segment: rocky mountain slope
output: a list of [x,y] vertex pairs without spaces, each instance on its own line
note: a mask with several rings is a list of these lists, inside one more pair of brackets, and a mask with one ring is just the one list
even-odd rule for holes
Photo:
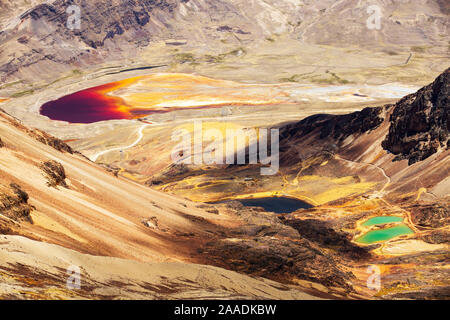
[[396,160],[408,159],[408,163],[412,164],[418,161],[424,160],[440,150],[445,150],[450,148],[449,134],[450,128],[450,73],[448,69],[447,71],[437,78],[435,82],[424,88],[415,94],[406,97],[396,104],[395,108],[390,118],[391,125],[389,129],[389,133],[383,143],[384,148],[397,155]]
[[[413,164],[427,159],[427,163],[435,163],[437,158],[444,161],[442,168],[446,168],[447,155],[449,148],[448,141],[449,137],[448,124],[450,105],[448,98],[450,85],[450,69],[446,69],[434,82],[415,93],[405,97],[395,104],[381,107],[369,108],[347,115],[317,115],[309,117],[299,122],[290,124],[282,127],[280,133],[281,162],[285,167],[303,161],[315,153],[329,153],[333,156],[339,156],[350,161],[368,163],[374,166],[379,166],[391,172],[395,166],[399,171],[403,170],[413,172]],[[429,176],[435,176],[435,185],[444,180],[446,176],[433,175],[429,172]],[[394,162],[407,159],[405,166],[405,161],[397,164]],[[393,187],[394,179],[386,190]],[[418,186],[411,184],[411,191]],[[407,178],[403,174],[399,180]],[[434,156],[433,161],[427,158]],[[419,167],[427,167],[419,163]],[[409,180],[414,178],[408,174]]]
[[[177,262],[147,263],[117,258],[88,255],[59,246],[31,240],[20,236],[0,235],[0,279],[0,298],[5,299],[151,299],[310,299],[319,299],[286,285],[265,279],[251,277],[211,266],[181,263]],[[80,288],[67,287],[70,271],[74,266],[81,267]]]
[[[367,30],[367,21],[370,16],[366,3],[355,0],[292,1],[288,0],[255,1],[229,0],[153,0],[131,1],[127,0],[103,1],[13,1],[1,0],[0,4],[2,17],[0,27],[0,70],[3,82],[19,78],[34,79],[42,69],[47,70],[49,77],[114,61],[142,60],[148,50],[161,50],[161,45],[178,50],[164,57],[153,56],[152,63],[192,62],[193,56],[190,52],[195,48],[220,54],[226,54],[231,46],[244,48],[275,40],[283,34],[297,42],[316,45],[375,47],[395,54],[399,48],[412,48],[419,53],[430,49],[445,52],[447,44],[445,37],[448,33],[448,4],[442,0],[400,1],[376,1],[371,4],[381,7],[382,30]],[[80,6],[81,28],[72,30],[67,27],[68,20],[72,21],[71,14],[65,11],[73,4]],[[218,60],[209,54],[209,63]]]
[[[366,292],[361,276],[368,265],[375,264],[384,266],[383,288],[377,295],[387,298],[447,297],[449,282],[443,280],[448,274],[444,257],[448,257],[450,202],[448,171],[450,167],[447,118],[450,107],[448,95],[450,69],[446,69],[433,83],[393,104],[365,109],[347,115],[333,115],[321,114],[280,126],[280,171],[276,176],[260,177],[259,165],[198,166],[170,167],[151,180],[153,187],[174,194],[183,194],[196,200],[211,201],[280,196],[298,198],[316,206],[311,209],[301,209],[281,217],[278,222],[295,230],[308,244],[314,248],[326,249],[338,265],[351,266],[353,278],[332,271],[332,281],[325,277],[319,282],[331,288],[336,281],[345,289],[343,279],[352,284],[351,288]],[[321,271],[316,274],[309,269],[298,262],[283,261],[283,251],[287,249],[289,258],[303,255],[290,246],[292,239],[296,239],[292,232],[286,233],[277,228],[266,229],[246,229],[245,234],[253,236],[255,241],[263,246],[271,260],[263,269],[273,274],[272,266],[283,269],[287,264],[293,274],[301,274],[301,270],[309,270],[307,274],[324,275],[327,271],[320,268],[328,265],[323,261],[313,267]],[[208,252],[220,251],[222,260],[229,255],[234,257],[233,269],[258,272],[261,262],[255,262],[260,253],[256,244],[247,239],[216,243]],[[374,232],[383,228],[368,229],[362,224],[373,217],[393,216],[400,217],[411,231],[409,235],[367,244],[360,243],[357,239],[370,230]],[[415,269],[424,271],[420,281],[415,281]],[[414,262],[414,270],[403,266]],[[441,279],[438,286],[433,279]],[[212,259],[222,266],[221,260]],[[231,202],[232,207],[238,204]]]
[[[217,167],[187,166],[190,168],[179,168],[173,165],[157,173],[149,182],[161,190],[176,193],[182,192],[193,200],[213,201],[255,194],[287,194],[307,201],[314,205],[327,203],[345,197],[368,193],[377,192],[378,196],[419,191],[422,187],[428,191],[425,195],[443,198],[448,196],[446,189],[448,185],[448,123],[449,105],[448,101],[449,69],[446,69],[433,83],[393,104],[377,107],[369,107],[357,112],[341,115],[319,114],[308,117],[300,121],[280,125],[280,172],[271,178],[259,177],[259,166],[235,166]],[[186,190],[189,185],[201,185],[202,188],[190,187]],[[214,180],[220,181],[220,188],[215,184]]]
[[[2,235],[0,273],[0,296],[4,298],[125,298],[259,298],[292,299],[315,298],[306,292],[318,295],[333,296],[310,285],[319,282],[341,288],[333,294],[356,294],[348,282],[352,278],[333,263],[333,259],[307,240],[289,245],[297,253],[294,257],[284,253],[276,253],[283,260],[297,261],[298,267],[277,272],[244,270],[238,273],[204,265],[214,265],[228,269],[231,261],[251,250],[247,245],[237,251],[233,245],[230,250],[221,250],[219,246],[233,238],[247,238],[249,230],[262,228],[270,222],[272,228],[299,236],[294,230],[263,214],[249,210],[216,209],[210,205],[194,203],[185,199],[168,195],[126,179],[90,161],[58,139],[48,135],[41,140],[41,131],[28,128],[4,112],[0,112],[0,231]],[[71,289],[66,286],[68,268],[72,266],[81,268],[82,289]],[[256,242],[255,262],[270,265],[274,252],[260,252]],[[276,282],[258,278],[250,278],[245,273],[273,278]],[[306,280],[304,286],[294,286],[293,277]],[[318,268],[324,272],[312,274]],[[252,268],[256,266],[243,261]],[[302,262],[307,256],[309,261]]]

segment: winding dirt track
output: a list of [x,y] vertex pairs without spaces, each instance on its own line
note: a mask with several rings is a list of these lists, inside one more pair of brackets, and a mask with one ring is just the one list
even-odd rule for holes
[[104,150],[92,156],[91,159],[94,162],[101,156],[112,151],[125,150],[131,148],[135,146],[142,140],[143,136],[143,130],[148,126],[150,126],[150,124],[145,124],[141,126],[138,131],[138,138],[131,144],[127,146],[117,147]]

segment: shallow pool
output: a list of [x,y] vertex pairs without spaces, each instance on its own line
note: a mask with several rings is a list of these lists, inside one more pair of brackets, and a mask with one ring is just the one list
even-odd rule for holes
[[362,225],[365,226],[381,225],[389,223],[397,222],[401,222],[403,221],[403,217],[393,216],[377,216],[379,217],[374,217],[364,222]]
[[398,225],[390,228],[375,230],[370,231],[355,240],[360,243],[369,244],[382,241],[386,241],[399,236],[408,234],[412,234],[414,233],[406,224],[402,223]]

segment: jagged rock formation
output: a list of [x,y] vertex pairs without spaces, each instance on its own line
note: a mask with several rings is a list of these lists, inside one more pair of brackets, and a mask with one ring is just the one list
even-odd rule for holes
[[[396,104],[365,108],[360,111],[342,115],[320,114],[308,117],[300,121],[278,125],[280,136],[279,142],[280,167],[279,174],[269,178],[259,176],[260,165],[179,166],[171,164],[162,169],[149,180],[147,184],[160,190],[188,195],[193,199],[213,202],[238,197],[242,195],[265,194],[288,195],[309,201],[314,205],[328,203],[339,206],[332,201],[364,195],[367,199],[382,196],[377,192],[390,193],[396,197],[409,192],[415,193],[422,189],[419,199],[423,195],[440,199],[446,196],[448,157],[448,73],[447,69],[434,83],[403,99]],[[410,119],[414,119],[422,114],[414,109],[419,100],[430,108],[421,113],[426,116],[423,122],[426,127],[415,126],[419,130],[423,130],[419,136],[429,140],[420,141],[412,139],[408,144],[402,142],[407,135],[407,130],[401,129]],[[398,146],[407,148],[414,160],[422,149],[421,161],[416,162],[416,166],[408,165],[408,161],[392,161],[397,159],[393,149],[385,149],[391,141],[398,141]],[[434,150],[434,157],[425,157],[425,151],[437,143],[439,147]],[[397,117],[401,109],[407,115],[402,118]]]
[[334,115],[320,114],[311,116],[299,122],[283,127],[280,139],[287,139],[296,138],[310,133],[316,129],[318,129],[320,133],[319,137],[322,139],[330,137],[340,142],[352,134],[360,134],[376,128],[382,123],[384,119],[382,116],[383,107],[378,107],[376,108],[364,108],[363,110],[344,115]]
[[[174,9],[179,3],[175,0],[144,0],[142,1],[120,1],[117,6],[112,6],[107,2],[98,1],[94,2],[83,2],[79,3],[83,26],[80,30],[75,29],[73,33],[67,32],[60,32],[58,36],[65,36],[63,40],[69,40],[74,36],[93,49],[104,46],[107,39],[112,39],[116,36],[124,35],[128,31],[126,36],[127,40],[136,42],[143,41],[151,41],[153,36],[158,33],[155,27],[148,31],[142,28],[150,22],[150,16],[156,16],[165,14],[172,15]],[[69,4],[66,1],[60,0],[49,4],[45,3],[37,6],[31,10],[22,15],[20,19],[32,19],[32,21],[46,20],[51,21],[56,30],[65,30],[69,15],[66,11]]]
[[[316,157],[315,164],[319,165],[325,161],[331,160],[343,144],[345,140],[351,136],[353,139],[378,128],[384,122],[387,110],[390,106],[388,105],[384,107],[374,107],[364,108],[363,110],[343,115],[318,114],[308,117],[298,122],[285,125],[280,128],[280,164],[284,167],[289,167],[297,165],[306,159],[312,156]],[[300,147],[304,142],[314,138],[313,152],[311,148],[304,149]]]
[[385,139],[381,144],[383,148],[396,155],[394,161],[406,159],[410,165],[427,158],[441,149],[446,150],[450,148],[449,134],[450,130],[450,69],[446,69],[434,82],[415,93],[407,96],[394,105],[387,105],[383,107],[367,108],[360,111],[345,115],[313,115],[299,122],[287,125],[280,129],[280,148],[282,163],[289,165],[293,164],[291,149],[294,141],[301,141],[303,137],[314,135],[319,139],[317,145],[322,147],[323,151],[336,152],[343,143],[345,139],[352,135],[354,138],[377,128],[386,120],[386,114],[390,114],[389,121],[389,130]]
[[28,129],[28,134],[44,144],[48,145],[59,151],[70,153],[74,153],[74,152],[70,146],[61,140],[40,130],[36,129]]
[[406,96],[396,104],[390,118],[390,126],[388,135],[381,145],[387,150],[398,156],[394,160],[408,159],[409,164],[424,160],[441,149],[450,149],[450,143],[449,137],[450,131],[450,68],[443,73],[433,83],[423,88],[416,93]]
[[[375,108],[366,108],[360,111],[344,115],[335,115],[321,114],[310,116],[299,122],[283,126],[280,130],[280,142],[281,164],[286,165],[291,165],[300,160],[293,158],[290,149],[292,145],[292,141],[301,141],[306,135],[317,135],[319,139],[317,146],[322,145],[324,151],[328,152],[328,157],[332,157],[332,154],[337,151],[339,146],[345,139],[351,135],[357,136],[377,128],[384,120],[384,107],[377,107]],[[323,161],[326,161],[327,155],[325,152]]]
[[47,179],[47,184],[52,187],[62,186],[66,188],[68,188],[68,186],[65,180],[66,178],[65,170],[63,166],[58,162],[53,160],[49,160],[40,165],[42,169],[46,175]]
[[21,189],[19,185],[15,183],[11,183],[8,187],[0,185],[0,214],[15,221],[26,221],[32,223],[32,219],[30,214],[33,208],[28,202],[29,197],[27,193]]
[[73,154],[74,152],[70,146],[62,140],[55,137],[41,130],[34,128],[29,128],[24,125],[17,119],[4,112],[4,110],[0,109],[0,118],[6,119],[12,125],[17,128],[24,131],[31,137],[42,143],[47,145],[59,151],[68,153]]

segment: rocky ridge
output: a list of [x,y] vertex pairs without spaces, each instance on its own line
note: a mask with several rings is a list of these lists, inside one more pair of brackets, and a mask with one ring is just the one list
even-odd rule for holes
[[[65,73],[110,61],[118,61],[137,58],[148,47],[160,42],[167,46],[181,48],[174,60],[188,61],[193,59],[190,50],[195,47],[212,46],[214,50],[224,47],[222,54],[230,50],[223,43],[234,43],[236,48],[273,40],[280,35],[286,35],[296,41],[321,45],[374,47],[379,45],[380,38],[390,47],[403,46],[415,47],[420,53],[424,43],[434,46],[443,45],[441,34],[448,34],[448,5],[439,0],[433,1],[405,1],[401,4],[384,1],[378,5],[383,8],[383,29],[377,32],[368,32],[366,22],[369,17],[366,4],[355,0],[334,1],[330,0],[313,1],[265,0],[248,1],[238,0],[150,0],[134,1],[130,0],[104,1],[69,1],[65,0],[45,1],[16,1],[3,0],[0,4],[2,11],[0,29],[0,69],[2,81],[20,75],[29,77],[30,73],[42,77],[39,71],[43,68],[53,75]],[[66,11],[72,5],[80,6],[81,28],[72,30],[66,27],[71,14]],[[420,17],[415,14],[419,8],[422,13]],[[166,59],[165,63],[171,63],[170,59]]]
[[393,160],[400,160],[407,159],[410,165],[423,160],[435,153],[440,149],[450,149],[450,143],[449,137],[450,131],[450,69],[448,69],[431,84],[423,88],[416,93],[405,97],[396,104],[390,117],[390,125],[388,135],[381,145],[387,150],[398,156]]

